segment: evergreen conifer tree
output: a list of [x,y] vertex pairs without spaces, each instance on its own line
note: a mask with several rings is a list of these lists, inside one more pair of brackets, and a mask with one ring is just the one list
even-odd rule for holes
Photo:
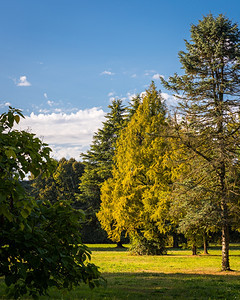
[[122,104],[122,100],[114,100],[110,106],[109,104],[110,111],[106,116],[106,120],[103,124],[103,127],[95,133],[92,144],[86,154],[82,154],[83,162],[85,167],[85,171],[81,179],[79,187],[81,193],[79,199],[82,203],[84,211],[85,211],[88,223],[85,227],[86,232],[84,238],[89,242],[99,242],[106,240],[106,236],[101,229],[100,225],[95,215],[98,211],[100,206],[100,189],[103,182],[112,176],[112,172],[113,158],[115,150],[115,145],[119,132],[123,127],[125,122],[124,119],[125,109]]
[[181,76],[176,74],[167,81],[162,80],[166,87],[175,92],[180,99],[180,104],[178,115],[175,120],[175,135],[189,151],[199,158],[199,169],[204,169],[206,173],[211,174],[211,189],[208,181],[209,176],[203,177],[201,172],[194,174],[194,183],[191,188],[194,194],[201,184],[201,193],[203,197],[208,198],[210,192],[218,213],[218,224],[222,232],[222,270],[229,270],[229,228],[236,217],[235,213],[239,196],[239,182],[238,184],[239,162],[238,153],[240,144],[239,133],[240,124],[239,117],[240,101],[239,97],[240,87],[240,34],[238,26],[222,15],[215,17],[210,14],[191,27],[191,42],[186,41],[186,51],[179,52],[180,61],[185,74]]
[[164,252],[164,234],[167,230],[165,224],[167,209],[167,205],[163,196],[168,192],[169,174],[163,163],[166,152],[166,146],[165,139],[159,135],[164,136],[167,127],[166,120],[166,109],[160,94],[156,89],[153,82],[144,96],[135,113],[131,118],[125,129],[122,130],[117,142],[116,151],[114,159],[113,177],[104,182],[101,190],[102,194],[101,198],[102,202],[100,211],[97,215],[102,225],[112,240],[119,241],[122,232],[125,232],[134,238],[134,243],[137,238],[138,249],[134,248],[138,254],[159,254]]

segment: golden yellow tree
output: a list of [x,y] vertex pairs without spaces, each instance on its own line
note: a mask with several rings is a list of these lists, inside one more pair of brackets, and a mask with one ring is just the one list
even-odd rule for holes
[[107,231],[109,236],[115,241],[119,241],[122,231],[130,235],[137,235],[142,237],[147,241],[155,244],[156,253],[163,252],[163,236],[167,229],[166,222],[168,209],[168,205],[165,194],[169,192],[169,173],[165,163],[167,152],[167,147],[165,133],[167,129],[166,114],[166,109],[160,93],[156,89],[153,82],[142,98],[142,102],[129,122],[125,129],[123,129],[117,141],[115,156],[114,160],[113,177],[104,182],[101,191],[101,205],[99,213],[97,215],[103,228]]

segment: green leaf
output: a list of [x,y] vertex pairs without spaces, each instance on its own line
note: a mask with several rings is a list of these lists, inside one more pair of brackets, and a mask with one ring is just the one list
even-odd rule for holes
[[14,149],[7,149],[9,150],[5,150],[5,153],[8,158],[11,158],[16,159],[16,153],[12,150]]
[[22,217],[26,219],[29,215],[30,213],[28,209],[22,209],[20,212],[20,213],[22,216]]
[[12,222],[13,220],[13,215],[10,211],[8,207],[6,205],[2,204],[1,206],[0,204],[0,209],[1,213],[0,214],[1,214],[8,219],[9,222]]
[[14,118],[17,124],[20,122],[20,116],[19,115],[15,115]]

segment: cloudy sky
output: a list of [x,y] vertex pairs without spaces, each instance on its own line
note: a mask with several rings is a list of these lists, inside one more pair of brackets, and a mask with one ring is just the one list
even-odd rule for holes
[[166,78],[176,72],[181,73],[178,57],[178,52],[185,49],[184,39],[189,39],[190,26],[209,13],[216,15],[222,13],[235,22],[240,22],[240,0],[223,1],[219,0],[174,0],[165,1],[159,0],[64,0],[0,0],[0,35],[1,39],[0,56],[0,113],[6,111],[9,105],[22,109],[26,119],[20,123],[21,129],[27,129],[36,134],[52,147],[54,157],[59,159],[64,156],[68,158],[73,157],[79,159],[79,154],[89,148],[93,134],[101,125],[112,99],[121,97],[126,105],[133,95],[143,92],[153,80],[162,91],[169,104],[174,104],[173,98],[160,85],[159,76]]

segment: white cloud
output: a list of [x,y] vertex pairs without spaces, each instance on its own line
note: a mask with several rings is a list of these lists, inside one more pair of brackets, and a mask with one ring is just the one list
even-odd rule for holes
[[26,87],[27,86],[31,86],[31,84],[28,80],[27,82],[27,77],[25,76],[20,76],[20,77],[17,83],[17,86],[25,86]]
[[111,104],[116,98],[114,97],[110,97],[109,100]]
[[58,113],[62,112],[62,109],[61,108],[57,108],[53,110],[55,111],[54,112]]
[[136,74],[132,74],[131,77],[132,78],[136,78],[138,76]]
[[59,160],[64,157],[68,159],[71,158],[75,158],[76,160],[80,160],[80,155],[85,149],[84,150],[82,146],[69,146],[65,145],[63,148],[63,146],[55,145],[51,145],[51,149],[53,150],[54,156],[55,159]]
[[48,100],[47,103],[49,106],[53,106],[54,102],[55,101],[52,101]]
[[44,98],[48,99],[48,97],[47,93],[44,93]]
[[101,74],[100,72],[100,75],[107,75],[112,76],[116,74],[110,71],[105,70],[105,72],[104,70]]
[[160,78],[160,77],[164,79],[164,76],[158,73],[154,74],[152,77],[152,79],[157,80],[161,79]]
[[11,106],[11,103],[9,102],[3,102],[5,103],[0,103],[0,108]]
[[138,94],[129,92],[127,93],[127,97],[130,101],[131,100],[137,96],[137,95]]
[[75,113],[65,114],[67,113],[53,113],[49,114],[45,113],[37,114],[31,113],[31,115],[26,117],[15,127],[18,129],[25,130],[29,130],[34,133],[52,148],[53,152],[53,157],[57,159],[64,157],[68,158],[72,157],[79,159],[80,153],[86,151],[91,143],[93,135],[102,125],[104,118],[105,112],[101,109],[95,107],[90,109],[80,110]]
[[155,70],[146,70],[144,74],[145,76],[149,76],[153,74],[153,73],[157,73],[156,72]]
[[113,92],[109,92],[108,95],[110,97],[114,96],[115,93]]
[[170,108],[168,109],[174,108],[178,105],[179,101],[179,99],[172,95],[170,95],[166,93],[161,93],[161,95],[166,102],[166,105]]
[[50,113],[50,110],[48,109],[39,109],[38,112],[41,113]]

